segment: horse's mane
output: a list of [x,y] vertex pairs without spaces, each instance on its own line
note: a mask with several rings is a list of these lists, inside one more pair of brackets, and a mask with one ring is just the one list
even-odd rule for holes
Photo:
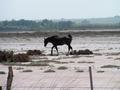
[[58,38],[57,37],[59,36],[55,35],[53,36],[51,36],[46,39]]

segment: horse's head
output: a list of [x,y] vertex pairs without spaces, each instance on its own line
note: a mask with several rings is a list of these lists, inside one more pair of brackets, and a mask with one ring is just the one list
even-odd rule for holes
[[44,47],[46,47],[48,43],[48,40],[44,38]]

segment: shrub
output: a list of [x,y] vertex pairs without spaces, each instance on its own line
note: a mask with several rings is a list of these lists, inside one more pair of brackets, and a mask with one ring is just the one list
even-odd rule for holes
[[77,50],[79,51],[75,50],[70,52],[70,55],[86,55],[93,54],[93,52],[88,49],[84,50]]
[[96,72],[98,73],[104,73],[106,71],[100,70],[98,71]]
[[32,72],[32,70],[24,70],[21,72]]
[[68,69],[68,68],[64,66],[60,66],[59,68],[58,66],[58,70],[63,70]]
[[41,55],[43,53],[39,50],[28,50],[27,53],[27,55]]
[[0,71],[0,74],[7,74],[3,71]]
[[84,70],[78,70],[75,72],[84,72]]
[[0,62],[12,61],[13,57],[13,51],[0,51]]
[[46,62],[31,62],[31,63],[27,65],[29,66],[48,66],[50,65]]
[[21,70],[25,68],[19,67],[17,67],[16,70]]
[[101,68],[120,68],[120,66],[114,65],[103,65],[105,66],[101,66]]
[[13,62],[28,62],[29,60],[29,56],[26,54],[16,54],[14,55],[13,56]]
[[47,69],[49,70],[43,71],[46,73],[51,72],[55,72],[55,71],[51,69]]

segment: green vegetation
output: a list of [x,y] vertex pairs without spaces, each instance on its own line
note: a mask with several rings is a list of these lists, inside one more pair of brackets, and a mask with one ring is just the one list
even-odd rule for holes
[[105,18],[98,18],[94,19],[96,18],[90,19],[73,19],[65,20],[67,19],[55,20],[51,20],[45,19],[37,21],[33,20],[23,20],[25,19],[18,20],[4,21],[0,21],[0,30],[3,31],[24,30],[39,30],[37,31],[42,30],[69,30],[67,29],[72,30],[78,29],[78,30],[82,29],[80,30],[91,29],[115,29],[120,28],[120,16],[117,17]]

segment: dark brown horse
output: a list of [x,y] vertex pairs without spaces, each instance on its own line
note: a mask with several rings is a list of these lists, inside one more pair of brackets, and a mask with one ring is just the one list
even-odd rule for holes
[[60,45],[65,45],[65,43],[68,47],[68,53],[69,55],[69,51],[72,50],[71,41],[72,43],[72,36],[70,34],[66,37],[60,37],[56,35],[54,36],[49,37],[45,39],[44,40],[44,46],[46,47],[48,43],[52,43],[53,45],[51,49],[51,55],[53,55],[53,49],[54,47],[57,51],[57,56],[59,54],[58,51],[58,50],[57,46]]

